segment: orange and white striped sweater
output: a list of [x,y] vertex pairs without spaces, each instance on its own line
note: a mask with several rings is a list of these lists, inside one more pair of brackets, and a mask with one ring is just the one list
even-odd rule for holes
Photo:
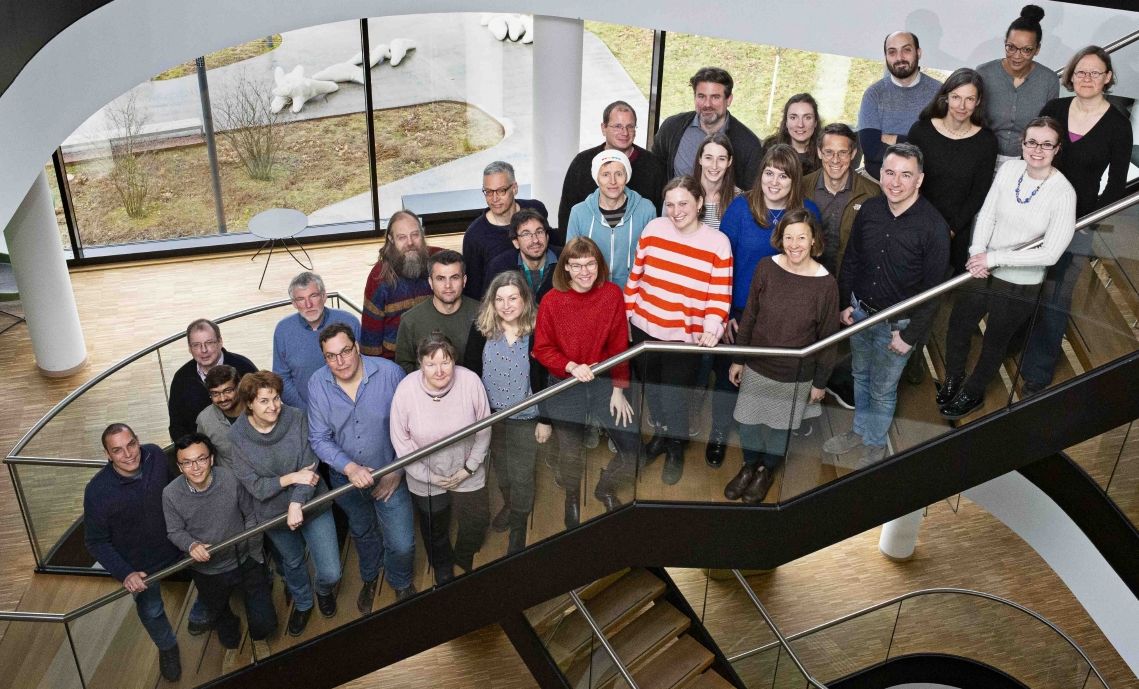
[[658,340],[694,343],[701,334],[708,332],[721,336],[728,316],[731,298],[733,262],[729,240],[724,234],[703,224],[693,234],[681,235],[669,218],[654,219],[646,226],[638,243],[633,267],[625,287],[626,310],[632,324]]

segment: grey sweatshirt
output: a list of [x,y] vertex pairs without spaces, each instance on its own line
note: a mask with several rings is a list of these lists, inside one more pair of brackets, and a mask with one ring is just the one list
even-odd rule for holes
[[[180,476],[166,486],[163,491],[163,507],[169,540],[186,555],[195,542],[210,545],[216,544],[256,524],[253,499],[228,468],[215,466],[212,472],[212,482],[203,492],[193,492],[185,476]],[[259,562],[263,561],[261,536],[258,535],[236,546],[213,552],[210,561],[193,565],[195,570],[204,574],[219,574],[238,567],[238,552],[243,558],[252,557]]]
[[230,435],[234,452],[234,472],[242,484],[255,498],[255,510],[257,521],[262,522],[285,513],[291,502],[305,503],[314,496],[328,491],[322,478],[315,487],[295,484],[282,489],[279,478],[312,465],[314,470],[319,463],[308,442],[308,427],[306,415],[298,409],[283,404],[276,426],[268,433],[260,433],[249,423],[248,416],[242,416],[231,426]]

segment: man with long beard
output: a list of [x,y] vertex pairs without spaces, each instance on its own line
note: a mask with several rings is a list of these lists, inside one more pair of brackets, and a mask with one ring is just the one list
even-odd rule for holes
[[411,210],[399,210],[389,220],[386,240],[380,251],[380,257],[368,276],[364,293],[364,305],[359,343],[361,354],[394,359],[397,334],[402,314],[432,294],[427,277],[428,258],[442,249],[427,246],[420,218]]
[[863,151],[866,171],[875,179],[879,178],[884,152],[889,145],[905,142],[910,128],[917,120],[920,112],[938,93],[942,83],[920,72],[921,51],[918,37],[910,32],[898,31],[887,35],[883,47],[887,74],[868,88],[864,94],[858,116],[859,144]]

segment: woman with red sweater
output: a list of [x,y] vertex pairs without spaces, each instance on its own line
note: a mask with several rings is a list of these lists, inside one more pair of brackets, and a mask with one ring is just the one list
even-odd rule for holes
[[619,482],[631,478],[639,444],[638,433],[632,425],[633,410],[624,393],[629,384],[628,364],[623,363],[602,374],[595,374],[591,367],[626,350],[628,345],[628,329],[621,290],[608,280],[609,272],[599,247],[587,237],[578,237],[569,241],[560,256],[553,278],[553,289],[542,299],[538,312],[532,356],[548,370],[550,386],[573,376],[580,382],[548,400],[547,408],[560,448],[558,472],[560,485],[565,491],[565,524],[569,529],[579,524],[583,460],[581,455],[583,435],[590,415],[604,425],[617,450],[594,490],[594,495],[609,511],[621,505],[615,493]]

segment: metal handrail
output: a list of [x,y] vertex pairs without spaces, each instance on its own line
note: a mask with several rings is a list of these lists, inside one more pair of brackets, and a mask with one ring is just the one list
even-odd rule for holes
[[[950,587],[937,587],[913,591],[870,606],[785,637],[787,642],[798,640],[867,614],[920,596],[938,594],[953,594],[971,596],[989,600],[1008,606],[1027,614],[1048,627],[1066,641],[1085,661],[1104,687],[1109,687],[1099,670],[1079,645],[1067,634],[1050,620],[1031,609],[1005,598],[976,590]],[[780,645],[780,641],[773,641],[756,648],[741,652],[726,659],[731,663],[753,656]]]
[[[1138,41],[1139,41],[1139,29],[1129,34],[1108,44],[1101,46],[1104,51],[1109,54],[1113,53]],[[1065,67],[1055,70],[1056,75],[1062,78]]]
[[748,583],[739,569],[732,569],[732,573],[743,588],[746,594],[777,638],[776,644],[782,646],[807,682],[818,689],[826,689],[825,685],[815,679],[807,670],[791,647],[789,643],[770,616],[754,591]]
[[[661,351],[704,354],[714,351],[719,354],[747,356],[776,356],[792,358],[805,358],[854,334],[940,296],[972,278],[968,272],[880,311],[861,321],[805,348],[746,347],[735,345],[718,345],[713,348],[674,342],[642,342],[592,367],[595,373],[605,372],[645,352]],[[421,448],[371,473],[374,480],[405,467],[516,414],[548,399],[577,384],[578,379],[570,377],[544,389],[519,402]],[[209,547],[209,553],[227,548],[260,533],[285,523],[288,513],[283,513]],[[1082,229],[1132,205],[1139,204],[1139,191],[1080,219],[1076,224],[1076,229]],[[311,500],[301,507],[304,512],[316,510],[355,488],[350,484],[345,484]],[[121,588],[66,614],[69,621],[128,594]],[[195,561],[188,557],[149,576],[148,582],[158,581],[192,565]],[[244,314],[267,310],[268,304],[238,312]],[[273,307],[289,304],[287,300],[273,303]],[[64,401],[75,398],[74,392]],[[61,407],[57,404],[49,414]]]
[[[61,411],[77,398],[96,385],[133,362],[187,336],[184,331],[171,335],[138,351],[125,357],[82,384],[56,404],[21,437],[9,452],[5,460],[17,457],[19,453],[35,435]],[[211,320],[218,324],[292,304],[288,299],[277,300],[227,314]],[[328,292],[327,297],[336,299],[346,304],[357,312],[362,314],[362,309],[338,292]]]
[[633,680],[630,672],[619,657],[596,620],[588,610],[584,602],[576,590],[570,590],[569,595],[587,623],[599,640],[606,652],[614,662],[617,668],[631,689],[639,689],[639,685]]

